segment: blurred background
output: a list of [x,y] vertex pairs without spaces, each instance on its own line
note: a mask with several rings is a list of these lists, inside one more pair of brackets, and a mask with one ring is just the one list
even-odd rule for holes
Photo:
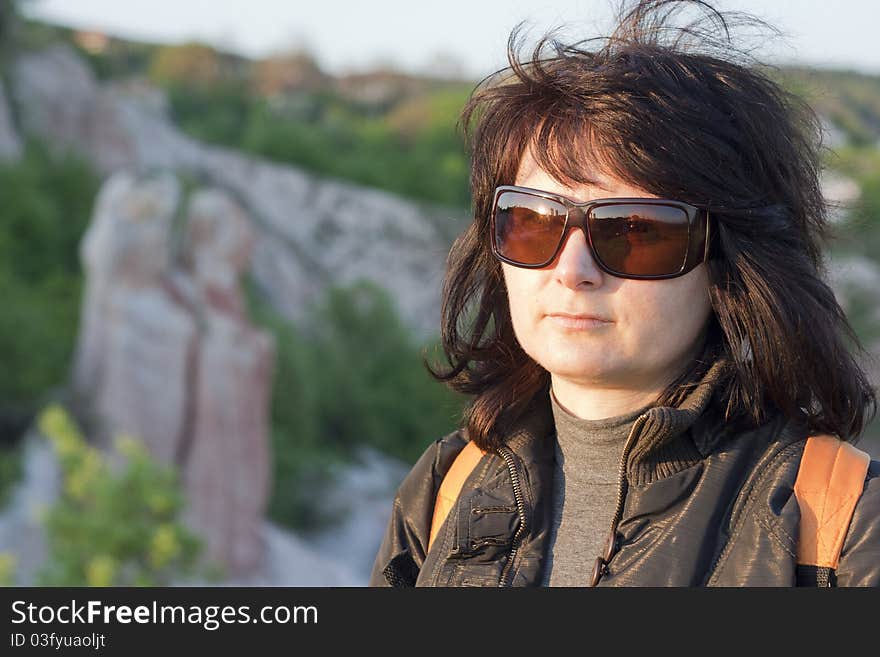
[[[81,585],[138,584],[365,585],[401,479],[430,442],[456,428],[464,400],[430,379],[421,359],[438,360],[439,307],[446,252],[469,220],[468,162],[455,121],[475,83],[504,65],[507,35],[520,20],[530,20],[536,36],[555,25],[585,37],[608,33],[613,2],[446,2],[429,9],[397,1],[300,3],[265,0],[184,1],[0,0],[0,296],[5,302],[0,322],[0,583]],[[823,183],[838,237],[828,246],[828,279],[869,353],[880,354],[880,50],[874,46],[880,7],[869,1],[775,3],[731,0],[718,8],[751,12],[784,31],[778,38],[754,37],[754,53],[784,85],[806,97],[823,119],[827,149]],[[880,421],[866,428],[860,446],[880,457]],[[875,384],[880,380],[877,360],[863,363]]]

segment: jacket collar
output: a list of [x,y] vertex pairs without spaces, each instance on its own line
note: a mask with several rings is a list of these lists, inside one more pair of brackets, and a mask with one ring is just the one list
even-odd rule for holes
[[[646,416],[627,463],[627,475],[631,483],[638,485],[666,477],[694,464],[712,451],[722,436],[717,427],[719,420],[709,408],[713,394],[717,392],[730,366],[729,361],[719,357],[677,407],[657,406],[648,409],[641,417]],[[509,448],[528,465],[544,465],[553,464],[555,429],[549,390],[515,426],[505,441]]]

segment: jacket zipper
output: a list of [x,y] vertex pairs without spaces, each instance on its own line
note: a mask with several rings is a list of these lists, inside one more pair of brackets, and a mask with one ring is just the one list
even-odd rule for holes
[[[605,554],[597,558],[590,586],[596,586],[607,570],[607,565],[617,550],[617,528],[622,517],[628,485],[626,473],[626,466],[629,454],[634,446],[637,432],[648,418],[648,414],[641,414],[634,423],[626,442],[620,458],[618,472],[618,489],[616,509],[611,524],[611,528]],[[510,475],[514,493],[517,510],[520,520],[520,524],[512,540],[512,547],[506,564],[503,569],[499,583],[499,587],[505,587],[511,584],[508,580],[512,571],[512,567],[519,548],[519,542],[527,527],[527,521],[519,476],[516,468],[512,451],[507,446],[500,446],[498,452],[506,463]]]
[[504,567],[499,582],[499,587],[503,587],[510,586],[509,578],[512,571],[512,566],[519,548],[519,542],[527,527],[527,520],[519,476],[519,474],[516,468],[512,451],[507,446],[501,446],[497,450],[506,463],[511,479],[520,523],[512,540],[512,547],[507,562]]
[[618,489],[616,509],[612,519],[610,532],[604,555],[597,557],[590,584],[593,587],[597,586],[602,577],[607,571],[607,566],[619,547],[618,542],[617,529],[623,513],[625,498],[628,488],[628,480],[626,474],[626,468],[629,455],[635,443],[637,432],[648,418],[648,414],[642,414],[634,422],[620,458],[618,474]]

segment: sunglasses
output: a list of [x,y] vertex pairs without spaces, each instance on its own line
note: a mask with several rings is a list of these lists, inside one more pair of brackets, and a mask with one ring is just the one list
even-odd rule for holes
[[651,198],[608,198],[579,203],[561,195],[520,186],[500,186],[495,189],[491,218],[491,240],[493,253],[499,260],[518,267],[531,268],[545,267],[555,259],[570,228],[582,228],[593,257],[600,269],[613,276],[634,279],[666,279],[684,275],[708,258],[710,239],[708,209],[675,200]]

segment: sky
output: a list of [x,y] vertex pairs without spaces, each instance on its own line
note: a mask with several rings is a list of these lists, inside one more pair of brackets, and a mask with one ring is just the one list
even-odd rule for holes
[[[507,38],[514,25],[525,19],[536,36],[547,29],[562,26],[565,34],[584,38],[608,33],[614,0],[447,0],[421,3],[407,0],[153,0],[21,0],[27,15],[73,27],[101,30],[124,37],[167,43],[199,40],[256,58],[277,50],[305,48],[314,54],[322,68],[331,73],[354,72],[385,63],[411,72],[458,72],[478,78],[504,66]],[[716,0],[711,4],[723,11],[744,11],[755,15],[784,32],[782,37],[756,39],[754,55],[775,64],[799,63],[825,67],[846,68],[880,75],[880,50],[877,31],[880,24],[880,0]]]

